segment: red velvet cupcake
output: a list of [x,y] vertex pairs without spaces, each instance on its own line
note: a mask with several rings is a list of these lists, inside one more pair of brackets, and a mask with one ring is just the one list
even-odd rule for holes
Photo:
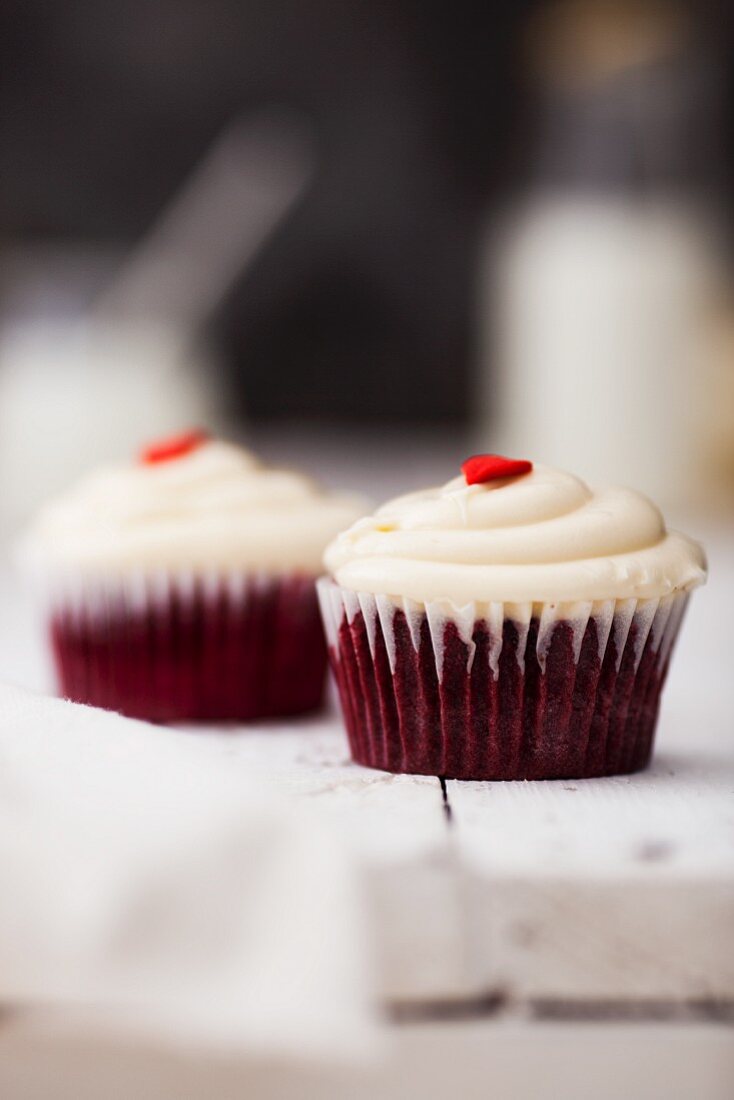
[[264,468],[245,450],[192,433],[149,446],[134,464],[99,471],[41,513],[25,545],[34,576],[48,597],[48,627],[61,689],[65,697],[154,721],[242,721],[302,713],[321,705],[327,659],[314,584],[325,544],[360,512],[355,500],[325,493],[297,473]]
[[637,771],[646,765],[651,755],[661,692],[690,590],[705,579],[705,558],[699,545],[666,529],[660,512],[644,496],[625,489],[592,490],[570,474],[490,454],[468,459],[461,475],[442,488],[399,497],[336,538],[324,558],[332,576],[318,582],[332,665],[354,760],[384,770],[473,780],[579,778]]

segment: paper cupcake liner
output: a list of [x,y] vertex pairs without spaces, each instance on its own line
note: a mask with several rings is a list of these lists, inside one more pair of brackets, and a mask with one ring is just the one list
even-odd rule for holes
[[326,652],[313,577],[302,576],[220,575],[164,574],[111,577],[97,581],[76,577],[55,578],[49,609],[50,635],[61,692],[68,698],[152,721],[242,721],[301,713],[317,708],[322,701],[326,667]]
[[465,779],[528,779],[577,778],[633,772],[646,766],[651,755],[661,691],[688,598],[686,592],[658,599],[546,604],[471,604],[459,609],[445,603],[426,603],[353,593],[324,578],[317,584],[332,666],[354,761],[389,771]]

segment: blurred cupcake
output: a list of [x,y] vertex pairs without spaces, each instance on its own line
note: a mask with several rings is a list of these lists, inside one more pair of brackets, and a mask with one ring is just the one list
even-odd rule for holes
[[99,470],[40,513],[25,543],[25,557],[47,600],[51,640],[62,693],[68,698],[154,721],[245,720],[300,713],[316,708],[323,698],[326,656],[314,584],[326,543],[360,514],[356,500],[326,493],[298,473],[265,468],[241,448],[191,433],[148,447],[133,464]]
[[478,455],[464,463],[463,474],[442,487],[400,497],[354,525],[331,544],[324,559],[331,576],[318,582],[330,653],[354,760],[385,770],[470,779],[531,779],[597,776],[641,770],[650,759],[660,697],[672,649],[691,590],[706,579],[703,549],[682,535],[667,532],[661,514],[647,498],[627,489],[592,490],[571,474],[493,455]]

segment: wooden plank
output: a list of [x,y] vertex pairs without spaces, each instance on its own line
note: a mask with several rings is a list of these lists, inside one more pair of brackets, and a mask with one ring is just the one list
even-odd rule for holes
[[[728,538],[713,542],[712,571],[719,574],[718,591],[697,594],[668,687],[661,725],[660,748],[652,769],[642,775],[597,781],[505,784],[448,783],[451,823],[446,822],[438,780],[431,777],[395,777],[351,765],[339,719],[334,713],[313,719],[234,730],[189,730],[181,732],[181,752],[224,755],[244,775],[260,774],[295,799],[308,799],[351,846],[365,874],[365,913],[375,947],[376,985],[383,998],[405,1002],[471,999],[498,992],[521,1001],[734,998],[734,682],[721,656],[728,653],[727,623],[722,615],[722,596],[734,595],[734,574]],[[38,687],[46,675],[24,597],[0,570],[4,615],[0,627],[0,658],[6,676]]]
[[12,1018],[0,1031],[0,1095],[9,1100],[130,1100],[239,1100],[247,1095],[264,1100],[292,1100],[310,1096],[322,1100],[404,1100],[408,1097],[436,1100],[458,1095],[463,1100],[537,1100],[538,1096],[554,1100],[619,1100],[623,1097],[640,1100],[731,1100],[734,1077],[734,1045],[726,1028],[696,1024],[535,1024],[514,1020],[412,1025],[392,1029],[387,1043],[373,1059],[357,1064],[274,1061],[256,1055],[216,1055],[191,1047],[167,1046],[89,1034],[49,1017]]
[[287,729],[275,724],[234,731],[189,729],[183,733],[187,752],[225,755],[232,767],[250,776],[261,775],[291,798],[307,799],[344,838],[360,863],[365,883],[365,913],[374,950],[376,987],[385,1000],[439,999],[474,993],[474,985],[467,981],[469,967],[460,908],[460,873],[452,854],[439,781],[433,777],[396,776],[352,765],[340,719],[333,712],[326,716],[292,722]]
[[466,875],[468,933],[474,941],[477,970],[487,988],[500,988],[515,998],[734,998],[734,757],[733,753],[670,748],[659,755],[651,769],[641,775],[590,781],[510,784],[448,784],[457,855]]
[[501,990],[518,999],[685,999],[734,997],[734,679],[723,667],[727,626],[722,617],[722,598],[734,595],[734,565],[730,538],[712,539],[712,573],[718,572],[718,590],[698,593],[684,630],[664,700],[656,755],[651,768],[639,775],[598,780],[484,784],[452,782],[447,785],[456,855],[464,873],[467,929],[481,986]]

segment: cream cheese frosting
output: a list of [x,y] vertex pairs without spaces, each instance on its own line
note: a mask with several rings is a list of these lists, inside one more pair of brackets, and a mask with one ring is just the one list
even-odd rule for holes
[[110,466],[88,476],[62,497],[42,509],[25,542],[31,560],[43,566],[104,575],[111,570],[140,572],[174,569],[208,572],[215,570],[255,570],[273,573],[296,571],[314,574],[320,573],[323,551],[329,540],[366,510],[358,497],[329,493],[300,473],[263,466],[250,452],[232,444],[212,440],[171,461]]
[[695,587],[706,579],[706,560],[701,546],[682,535],[667,531],[660,510],[643,495],[625,488],[592,489],[574,475],[536,464],[529,474],[469,486],[460,475],[442,487],[408,494],[385,504],[374,515],[359,520],[327,547],[324,563],[338,585],[351,591],[408,598],[420,602],[447,600],[459,608],[473,601],[533,602],[655,598]]

